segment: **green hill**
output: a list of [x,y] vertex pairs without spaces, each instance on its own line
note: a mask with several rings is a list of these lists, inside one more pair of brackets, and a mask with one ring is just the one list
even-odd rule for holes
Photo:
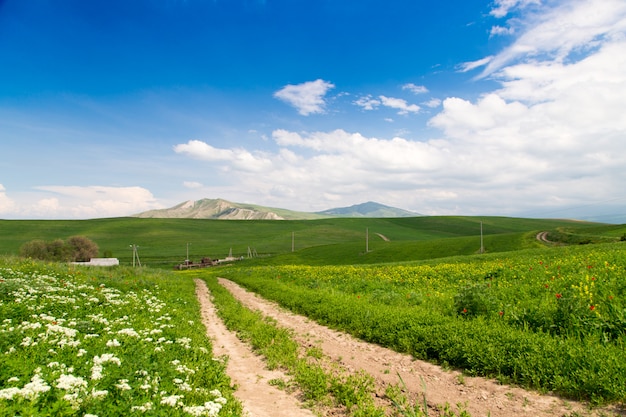
[[189,258],[196,261],[205,256],[215,259],[226,257],[231,250],[233,255],[247,257],[249,252],[259,257],[254,262],[319,264],[340,264],[406,261],[476,253],[480,250],[480,230],[482,221],[485,251],[489,252],[510,251],[541,245],[535,239],[536,232],[545,230],[595,241],[599,239],[618,240],[626,231],[624,226],[607,225],[561,220],[551,220],[498,217],[471,217],[436,216],[430,217],[382,218],[333,218],[314,220],[273,221],[269,220],[234,220],[123,218],[83,220],[0,220],[0,254],[17,254],[21,245],[33,239],[52,240],[84,235],[96,242],[102,254],[107,252],[120,259],[121,264],[129,264],[132,260],[131,245],[139,245],[138,253],[143,264],[168,268],[183,261],[189,248]]

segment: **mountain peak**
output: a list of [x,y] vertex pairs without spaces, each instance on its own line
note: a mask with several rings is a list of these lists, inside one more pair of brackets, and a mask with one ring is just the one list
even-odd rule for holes
[[205,198],[198,200],[189,200],[169,208],[146,211],[135,215],[134,217],[147,218],[186,218],[209,219],[246,220],[260,220],[311,219],[329,217],[412,217],[420,214],[388,206],[371,201],[347,207],[331,209],[315,213],[296,212],[284,209],[272,208],[249,204],[234,203],[223,199],[211,199]]
[[410,217],[419,216],[420,214],[401,209],[388,206],[371,201],[346,207],[330,209],[316,213],[319,214],[342,217]]

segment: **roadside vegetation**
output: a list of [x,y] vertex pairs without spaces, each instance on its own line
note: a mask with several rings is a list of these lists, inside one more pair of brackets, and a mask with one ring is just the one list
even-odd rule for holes
[[626,334],[626,245],[618,243],[523,251],[507,254],[454,258],[428,263],[394,265],[317,267],[292,265],[222,269],[220,274],[293,311],[367,341],[408,353],[418,358],[461,369],[470,375],[494,377],[504,382],[600,404],[626,401],[626,363],[623,359]]
[[[283,369],[289,376],[289,380],[277,379],[269,382],[282,389],[300,391],[309,407],[319,415],[325,415],[328,410],[338,409],[330,415],[347,415],[357,417],[382,417],[391,415],[398,417],[424,417],[429,415],[429,408],[424,394],[423,401],[415,401],[408,398],[401,384],[388,385],[383,393],[376,394],[375,378],[363,371],[351,373],[326,358],[320,348],[314,347],[303,348],[295,339],[290,331],[280,327],[270,318],[263,316],[260,312],[247,309],[231,295],[229,291],[220,285],[215,277],[206,277],[205,281],[210,290],[219,315],[230,330],[237,332],[239,338],[251,345],[258,354],[263,356],[269,369]],[[449,417],[469,417],[462,407],[458,410],[448,404],[440,404],[437,415]],[[376,403],[377,396],[380,404]],[[190,272],[192,276],[197,272]]]

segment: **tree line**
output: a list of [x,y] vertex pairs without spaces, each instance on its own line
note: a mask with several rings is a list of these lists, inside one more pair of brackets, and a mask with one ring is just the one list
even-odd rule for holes
[[70,262],[88,262],[92,257],[98,257],[99,249],[97,244],[85,236],[72,236],[65,241],[61,239],[57,239],[50,241],[46,241],[38,239],[30,241],[22,245],[19,252],[22,257],[47,261]]

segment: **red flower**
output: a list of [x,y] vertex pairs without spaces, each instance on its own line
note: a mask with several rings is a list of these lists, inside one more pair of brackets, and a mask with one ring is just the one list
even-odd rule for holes
[[589,307],[592,312],[595,308],[595,306],[594,305],[590,305],[590,307]]
[[608,299],[611,300],[614,298],[611,294],[609,297],[608,295]]
[[555,295],[557,299],[558,299],[562,298],[562,294],[558,293],[556,294]]
[[501,316],[503,316],[504,312],[503,311],[499,311],[498,315],[499,314]]
[[463,314],[467,313],[467,309],[464,308],[462,312]]
[[545,284],[545,288],[549,288],[549,285],[547,284]]

